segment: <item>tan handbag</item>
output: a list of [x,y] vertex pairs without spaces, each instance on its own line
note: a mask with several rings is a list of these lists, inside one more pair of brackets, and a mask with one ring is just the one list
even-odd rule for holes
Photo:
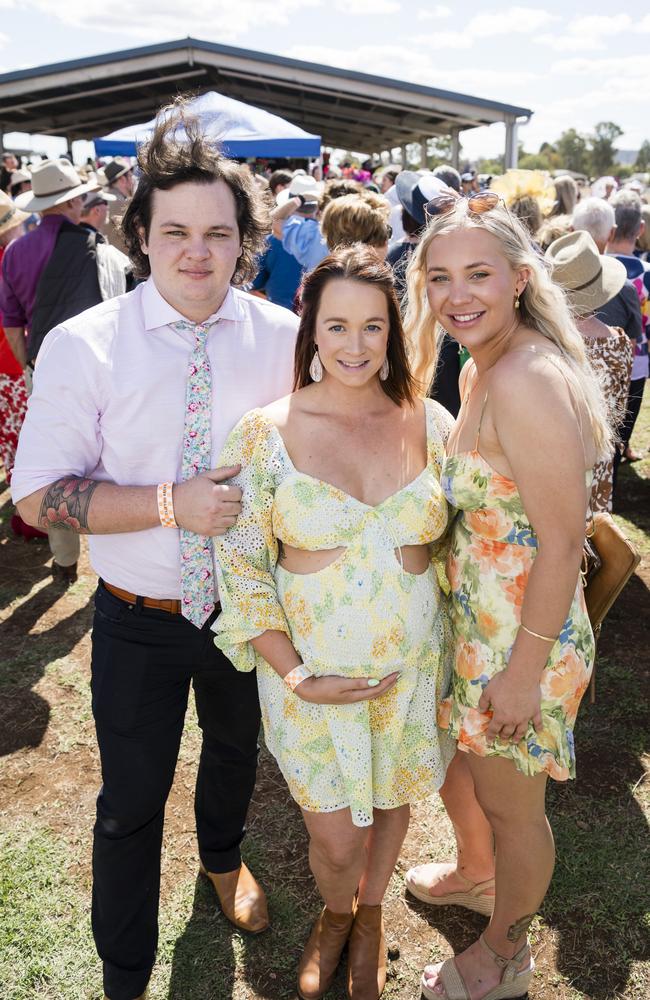
[[629,540],[618,527],[609,513],[599,512],[592,517],[593,529],[586,538],[583,574],[585,604],[595,636],[598,637],[603,620],[640,562],[640,555]]

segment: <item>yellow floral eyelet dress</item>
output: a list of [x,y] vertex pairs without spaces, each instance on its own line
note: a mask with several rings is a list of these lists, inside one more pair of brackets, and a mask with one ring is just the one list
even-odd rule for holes
[[452,590],[452,615],[455,638],[455,665],[451,695],[440,707],[439,722],[458,742],[459,748],[481,755],[511,758],[519,771],[529,776],[545,771],[557,781],[575,777],[574,726],[580,701],[588,685],[593,665],[595,649],[592,629],[587,615],[580,579],[561,634],[553,646],[541,677],[543,731],[537,733],[530,723],[526,738],[515,745],[499,741],[492,745],[485,737],[490,715],[479,712],[478,704],[484,687],[495,674],[506,667],[521,619],[521,608],[529,574],[537,553],[537,537],[527,518],[515,482],[498,474],[476,450],[448,456],[443,465],[442,486],[449,503],[458,510],[453,524],[447,571]]
[[[278,430],[259,409],[245,415],[230,436],[220,462],[226,465],[241,463],[243,471],[232,481],[243,489],[242,511],[235,526],[215,541],[222,612],[214,625],[215,642],[240,671],[256,668],[266,742],[299,805],[309,811],[328,812],[349,807],[356,826],[371,825],[374,808],[390,809],[428,796],[440,787],[456,745],[436,727],[436,710],[450,683],[452,643],[443,559],[432,544],[432,559],[425,573],[416,576],[403,569],[398,550],[405,545],[436,543],[445,532],[449,510],[438,480],[450,418],[436,402],[426,400],[428,465],[411,483],[373,508],[331,485],[295,469]],[[269,628],[286,633],[312,674],[379,678],[400,669],[401,676],[392,690],[374,700],[345,705],[318,705],[302,701],[248,642]],[[292,574],[278,564],[278,541],[308,551],[344,549],[325,569],[309,574]]]

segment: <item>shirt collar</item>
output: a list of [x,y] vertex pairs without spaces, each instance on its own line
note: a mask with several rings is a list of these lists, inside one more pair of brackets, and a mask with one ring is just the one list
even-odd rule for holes
[[[142,303],[144,319],[144,326],[147,331],[165,326],[175,322],[187,320],[184,316],[164,299],[157,289],[151,275],[142,286]],[[220,308],[208,318],[207,322],[214,323],[220,320],[238,321],[242,318],[241,309],[241,304],[238,291],[229,286],[228,291]]]

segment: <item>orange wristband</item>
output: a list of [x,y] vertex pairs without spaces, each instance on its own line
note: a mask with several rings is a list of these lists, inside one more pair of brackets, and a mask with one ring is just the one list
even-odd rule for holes
[[157,499],[160,522],[163,527],[170,528],[177,528],[178,526],[175,519],[173,501],[172,490],[173,484],[170,482],[159,484],[157,488]]

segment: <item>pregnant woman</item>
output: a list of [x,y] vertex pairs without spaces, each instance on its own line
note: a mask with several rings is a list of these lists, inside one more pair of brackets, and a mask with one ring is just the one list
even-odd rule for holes
[[565,780],[575,776],[573,724],[593,666],[594,645],[579,578],[593,465],[600,456],[611,454],[611,435],[605,403],[563,293],[531,245],[526,231],[492,192],[463,199],[442,196],[429,203],[430,224],[410,267],[409,301],[413,304],[407,323],[418,342],[437,322],[470,351],[473,361],[464,367],[461,379],[462,408],[448,445],[442,480],[446,497],[456,510],[448,565],[455,636],[455,664],[452,694],[441,717],[460,746],[441,792],[458,837],[458,866],[423,865],[407,873],[408,889],[429,904],[457,903],[492,916],[483,936],[455,959],[425,969],[421,987],[429,1000],[501,1000],[525,995],[534,970],[526,933],[546,893],[554,866],[554,843],[543,806],[547,779]]
[[218,544],[222,613],[215,625],[216,643],[240,670],[257,669],[265,737],[302,812],[310,839],[310,865],[325,904],[305,948],[298,972],[298,992],[304,1000],[320,998],[331,985],[345,943],[349,938],[348,991],[353,1000],[377,1000],[386,980],[381,904],[408,826],[410,802],[428,796],[440,786],[454,745],[438,732],[434,714],[451,676],[446,656],[450,641],[442,568],[434,546],[447,527],[447,504],[440,486],[440,469],[451,419],[437,403],[419,397],[409,369],[390,269],[371,251],[358,245],[330,255],[304,279],[301,322],[296,349],[296,392],[271,406],[245,414],[227,442],[222,461],[243,466],[234,482],[243,489],[242,514]]

